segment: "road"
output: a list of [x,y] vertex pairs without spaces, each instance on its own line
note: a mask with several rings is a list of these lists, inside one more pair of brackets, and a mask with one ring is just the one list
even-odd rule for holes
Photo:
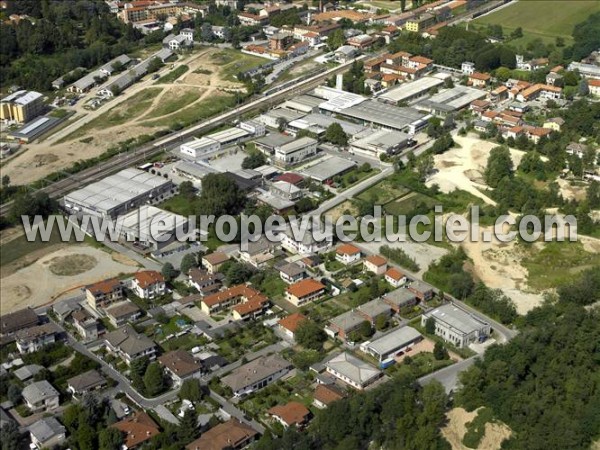
[[418,382],[423,386],[435,380],[441,383],[445,389],[446,393],[450,394],[455,391],[458,385],[458,376],[459,374],[473,365],[480,355],[476,355],[464,360],[463,360],[418,379]]

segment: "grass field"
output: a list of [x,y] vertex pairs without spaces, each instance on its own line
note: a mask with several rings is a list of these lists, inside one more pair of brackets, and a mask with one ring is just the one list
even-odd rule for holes
[[582,244],[578,242],[551,242],[546,244],[541,251],[534,251],[532,256],[523,260],[523,266],[527,268],[529,273],[527,282],[530,287],[537,290],[541,290],[553,288],[573,281],[575,275],[583,270],[594,267],[600,268],[600,254],[591,253],[584,250]]
[[560,7],[562,2],[542,0],[522,0],[509,6],[471,22],[474,26],[480,25],[497,24],[503,27],[505,36],[515,29],[521,27],[524,33],[523,38],[510,41],[511,45],[518,46],[526,44],[534,39],[539,38],[547,43],[554,42],[556,37],[563,37],[568,46],[572,41],[571,35],[575,25],[583,21],[591,14],[600,11],[600,1],[589,1],[571,0],[563,3],[565,7]]
[[232,95],[224,94],[216,95],[195,105],[182,109],[168,118],[168,121],[163,119],[143,122],[141,125],[147,127],[155,127],[172,126],[178,123],[185,126],[213,116],[222,112],[228,108],[233,106],[236,98]]
[[385,179],[359,194],[357,198],[364,201],[368,201],[380,205],[382,205],[409,193],[410,189],[394,183],[389,179]]
[[190,88],[182,91],[177,94],[169,95],[164,95],[161,102],[145,117],[149,119],[161,117],[165,115],[173,113],[186,107],[200,98],[204,91],[200,89]]
[[384,211],[388,214],[395,215],[411,215],[420,203],[425,203],[428,207],[432,208],[436,203],[434,199],[425,195],[418,193],[413,193],[388,203],[383,206]]
[[167,83],[171,83],[178,79],[180,77],[190,69],[187,65],[181,65],[167,74],[159,78],[155,83],[156,84]]

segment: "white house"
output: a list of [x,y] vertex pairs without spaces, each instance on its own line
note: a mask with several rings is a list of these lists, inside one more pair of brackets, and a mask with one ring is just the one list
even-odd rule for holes
[[24,401],[27,407],[34,413],[53,410],[59,407],[59,393],[47,380],[40,380],[42,381],[34,382],[22,389],[22,395]]
[[385,273],[384,277],[386,281],[394,287],[399,287],[405,284],[408,280],[406,276],[401,272],[397,269],[392,267],[388,269]]
[[361,253],[360,249],[355,246],[351,244],[343,244],[336,249],[336,253],[335,257],[337,261],[347,265],[357,261],[361,259]]
[[164,295],[167,292],[164,278],[158,271],[141,271],[136,273],[132,282],[132,289],[138,297],[148,299],[150,299]]

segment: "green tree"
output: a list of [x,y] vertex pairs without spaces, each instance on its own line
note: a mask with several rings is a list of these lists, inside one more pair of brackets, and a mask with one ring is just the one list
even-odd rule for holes
[[21,390],[16,384],[12,383],[10,383],[8,387],[7,396],[8,398],[12,403],[16,405],[16,404],[20,403],[21,399],[22,399]]
[[197,422],[197,418],[196,413],[194,409],[189,409],[185,411],[183,418],[180,421],[179,425],[177,429],[177,436],[179,440],[183,445],[187,444],[193,440],[196,436]]
[[192,254],[189,253],[183,256],[180,266],[180,272],[185,275],[187,275],[190,269],[194,267],[197,267],[197,262],[196,257]]
[[167,262],[163,265],[163,266],[161,270],[162,275],[166,281],[171,281],[177,276],[177,272],[176,270],[171,263]]
[[492,149],[489,156],[485,173],[485,180],[488,185],[493,188],[497,187],[501,180],[506,177],[511,178],[513,174],[513,164],[508,147],[500,146]]
[[348,143],[348,137],[339,123],[335,122],[330,124],[326,130],[324,137],[325,140],[339,146],[346,146]]
[[388,320],[386,316],[384,315],[380,315],[382,316],[378,316],[375,321],[375,326],[377,330],[382,330],[386,328],[388,324]]
[[433,335],[435,334],[436,326],[436,322],[434,317],[430,317],[426,319],[425,326],[425,330],[427,334]]
[[116,428],[112,427],[108,427],[101,429],[98,435],[99,445],[99,450],[113,450],[121,448],[124,442],[124,433],[120,430]]
[[327,336],[322,327],[312,320],[302,320],[296,330],[294,336],[297,343],[305,348],[320,351],[323,347],[323,343],[327,340]]
[[449,359],[449,355],[446,349],[442,343],[438,341],[436,341],[433,351],[434,358],[437,360],[442,360]]
[[148,365],[143,379],[145,388],[147,394],[151,396],[155,396],[163,391],[165,387],[165,378],[163,370],[161,366],[157,362],[153,362]]
[[242,169],[254,169],[263,165],[266,164],[266,158],[264,154],[258,151],[254,151],[243,159],[242,164]]
[[367,320],[366,320],[362,322],[360,326],[359,331],[362,337],[366,339],[367,338],[371,337],[374,333],[374,331],[371,323]]
[[330,33],[327,40],[328,47],[330,51],[333,51],[344,45],[346,39],[344,35],[344,31],[340,28]]
[[23,442],[25,442],[25,436],[20,432],[18,424],[15,421],[11,420],[4,424],[0,430],[0,439],[2,443],[2,450],[21,450],[23,447]]
[[178,395],[181,399],[185,399],[189,400],[193,402],[199,402],[202,400],[203,396],[202,388],[199,380],[195,378],[184,380]]
[[236,285],[247,282],[252,276],[255,272],[248,265],[241,262],[233,262],[226,266],[225,275],[225,280],[228,286]]

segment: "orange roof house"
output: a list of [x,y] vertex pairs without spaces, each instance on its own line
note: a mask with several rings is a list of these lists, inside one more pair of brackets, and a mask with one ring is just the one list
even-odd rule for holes
[[303,404],[293,401],[283,405],[278,405],[268,410],[267,413],[279,421],[284,427],[288,427],[292,426],[301,427],[307,424],[310,418],[310,412]]
[[296,331],[301,322],[308,320],[303,314],[297,312],[289,315],[281,319],[278,323],[279,327],[285,331],[289,335],[293,338]]
[[152,285],[159,283],[164,283],[165,280],[161,273],[154,271],[141,271],[136,273],[134,277],[138,284],[140,288],[145,289]]
[[126,434],[124,445],[129,449],[134,448],[150,439],[160,433],[159,427],[152,419],[149,415],[142,411],[138,411],[131,416],[119,422],[113,424],[111,427],[118,429]]
[[286,289],[286,299],[295,305],[298,306],[321,297],[325,292],[326,286],[316,280],[309,278],[307,278],[291,285]]
[[186,446],[186,450],[221,450],[240,449],[246,446],[254,440],[258,434],[253,428],[246,424],[234,419],[218,425],[203,433],[201,437]]

